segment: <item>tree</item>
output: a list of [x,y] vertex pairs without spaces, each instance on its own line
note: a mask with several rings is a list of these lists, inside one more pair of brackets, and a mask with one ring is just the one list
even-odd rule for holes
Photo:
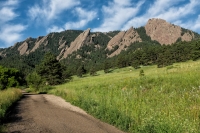
[[110,71],[109,72],[110,68],[110,63],[107,61],[105,61],[104,64],[104,71],[105,73],[109,73]]
[[132,63],[132,67],[134,67],[136,69],[140,68],[140,65],[138,60],[134,60]]
[[90,70],[90,75],[94,76],[95,74],[96,76],[96,71],[94,67],[92,66]]
[[77,76],[82,77],[83,74],[86,74],[86,71],[83,65],[79,67],[77,71]]
[[26,79],[27,83],[28,84],[30,88],[32,88],[36,91],[38,91],[44,84],[43,85],[43,81],[42,77],[35,72],[34,72],[30,74],[29,74]]
[[8,87],[16,87],[22,84],[23,80],[22,82],[22,77],[20,73],[17,69],[12,68],[8,68],[0,66],[0,90],[6,89]]
[[63,76],[63,71],[62,67],[60,63],[56,58],[56,56],[49,52],[46,54],[45,54],[44,58],[40,64],[36,67],[36,72],[45,80],[46,84],[52,85],[56,85],[62,83],[64,81]]
[[145,76],[144,75],[144,71],[145,70],[141,69],[139,75],[141,77]]

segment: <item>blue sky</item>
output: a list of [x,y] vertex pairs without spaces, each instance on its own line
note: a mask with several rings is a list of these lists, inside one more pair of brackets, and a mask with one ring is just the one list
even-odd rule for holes
[[150,18],[159,18],[164,19],[169,22],[200,33],[200,0],[0,0],[0,48],[5,48],[13,45],[17,42],[22,41],[29,37],[37,38],[39,36],[44,36],[51,32],[59,32],[64,30],[73,29],[84,30],[90,27],[92,31],[99,31],[106,32],[116,30],[128,30],[131,26],[136,27],[144,26]]

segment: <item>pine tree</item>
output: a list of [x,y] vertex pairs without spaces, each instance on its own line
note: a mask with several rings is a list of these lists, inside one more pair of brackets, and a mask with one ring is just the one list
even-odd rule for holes
[[90,75],[94,76],[95,74],[96,76],[96,71],[94,67],[92,66],[90,70]]
[[105,61],[104,64],[104,71],[105,73],[109,73],[110,65],[111,64],[107,61]]
[[77,71],[77,76],[82,77],[84,73],[85,75],[86,73],[86,71],[83,65],[79,67]]
[[52,53],[48,52],[49,53],[45,54],[44,58],[40,64],[36,67],[36,71],[46,82],[46,84],[52,85],[56,85],[62,83],[64,79],[63,78],[63,70],[60,63]]

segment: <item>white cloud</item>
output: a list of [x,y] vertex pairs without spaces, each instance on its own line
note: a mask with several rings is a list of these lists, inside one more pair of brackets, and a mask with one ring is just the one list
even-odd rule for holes
[[15,12],[14,9],[15,11],[16,7],[19,3],[19,1],[17,0],[6,0],[8,1],[0,2],[0,17],[1,15],[0,20],[0,24],[2,24],[14,19],[15,18],[18,16]]
[[195,20],[195,24],[194,22],[190,27],[187,28],[191,28],[191,26],[193,30],[198,31],[196,30],[200,31],[200,15],[199,15],[196,21]]
[[47,33],[54,32],[59,32],[64,31],[64,28],[63,28],[56,26],[52,26],[52,27],[47,29]]
[[22,36],[21,32],[24,30],[25,30],[26,27],[22,25],[18,24],[19,25],[3,25],[5,26],[1,28],[0,31],[0,40],[1,40],[6,43],[6,45],[7,47],[12,45],[19,40]]
[[88,24],[88,22],[92,21],[95,17],[96,19],[97,14],[96,11],[88,11],[83,9],[79,7],[77,9],[76,7],[74,13],[78,15],[78,21],[76,22],[69,22],[65,24],[65,29],[76,29],[81,28]]
[[38,22],[44,22],[45,20],[48,21],[56,19],[62,12],[72,8],[75,6],[80,4],[79,0],[43,0],[42,3],[42,5],[37,4],[32,7],[28,10],[28,14],[32,20],[36,20]]
[[144,2],[145,1],[141,1],[137,3],[135,7],[132,6],[131,0],[114,0],[114,1],[109,3],[108,6],[104,6],[102,7],[102,11],[105,17],[101,26],[97,28],[94,29],[94,31],[104,31],[102,32],[116,30],[121,29],[121,28],[124,24],[125,23],[131,18],[135,16],[136,16]]
[[[200,1],[198,0],[190,0],[189,3],[186,4],[181,6],[177,6],[180,1],[183,1],[181,0],[174,1],[168,0],[156,0],[146,12],[144,15],[132,18],[130,21],[128,21],[122,29],[126,29],[131,26],[139,27],[140,26],[144,26],[148,20],[148,19],[153,18],[159,18],[164,19],[169,22],[176,24],[178,23],[176,22],[182,23],[182,18],[187,17],[187,16],[192,14],[195,12],[195,8],[199,6],[200,5]],[[184,23],[186,23],[185,21]]]
[[16,16],[17,18],[17,14],[13,11],[13,8],[7,7],[2,7],[4,8],[0,9],[0,17],[1,15],[0,20],[0,24],[7,22],[15,18]]
[[3,2],[0,2],[1,5],[4,6],[15,6],[19,4],[19,1],[17,0],[7,0]]
[[200,3],[200,1],[194,0],[190,0],[190,3],[187,4],[182,6],[183,7],[173,7],[173,6],[164,12],[160,13],[154,16],[158,18],[162,18],[171,22],[173,22],[181,19],[181,18],[186,16],[190,14],[193,14],[194,12],[195,7],[199,5]]
[[17,0],[6,0],[8,1],[0,2],[0,35],[0,41],[3,42],[6,47],[8,47],[12,45],[17,41],[19,41],[22,37],[22,36],[21,32],[25,30],[26,26],[25,26],[21,24],[13,24],[11,21],[15,19],[15,18],[19,16],[20,15],[15,12],[17,11],[15,11],[19,4],[19,1]]
[[185,28],[188,29],[195,31],[199,31],[200,34],[200,15],[198,15],[198,18],[192,21],[184,22],[180,21],[180,20],[175,22],[175,24],[180,25],[180,26]]

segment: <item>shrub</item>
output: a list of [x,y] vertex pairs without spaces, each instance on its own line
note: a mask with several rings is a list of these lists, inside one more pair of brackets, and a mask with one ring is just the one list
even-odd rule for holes
[[44,86],[44,82],[41,76],[39,75],[35,72],[34,72],[30,74],[29,74],[26,79],[27,82],[29,87],[32,89],[34,89],[34,91],[38,91],[40,87]]

